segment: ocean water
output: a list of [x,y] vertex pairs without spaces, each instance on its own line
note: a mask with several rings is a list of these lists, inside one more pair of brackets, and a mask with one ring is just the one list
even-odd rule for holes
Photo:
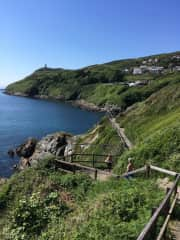
[[12,166],[19,161],[17,158],[12,159],[8,157],[7,152],[8,150],[16,147],[24,141],[29,137],[34,137],[39,139],[47,134],[59,131],[63,131],[68,132],[74,134],[79,134],[83,133],[89,129],[95,124],[99,121],[103,114],[101,113],[90,112],[73,107],[69,104],[61,102],[56,101],[40,100],[21,97],[11,96],[3,94],[3,91],[0,91],[0,177],[6,177],[10,176],[13,172]]

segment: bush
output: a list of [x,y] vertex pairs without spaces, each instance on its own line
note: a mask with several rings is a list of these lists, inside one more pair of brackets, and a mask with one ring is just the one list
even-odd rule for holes
[[59,199],[59,194],[56,192],[52,192],[44,199],[40,198],[40,193],[36,192],[38,193],[33,194],[30,198],[25,198],[21,199],[15,208],[15,209],[12,213],[10,229],[11,237],[10,239],[16,238],[17,240],[30,239],[34,236],[38,236],[41,232],[47,225],[51,218],[58,217],[62,216],[68,213],[69,209],[65,203],[60,200]]
[[91,188],[93,180],[88,176],[84,174],[74,174],[76,175],[70,174],[61,175],[57,174],[53,174],[55,175],[50,176],[51,181],[52,181],[56,184],[63,187],[65,190],[70,191],[71,191],[78,200],[83,199],[86,195],[87,191]]

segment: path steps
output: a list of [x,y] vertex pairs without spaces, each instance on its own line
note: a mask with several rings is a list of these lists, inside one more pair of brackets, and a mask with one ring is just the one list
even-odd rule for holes
[[109,119],[113,128],[117,131],[118,136],[120,137],[126,148],[128,148],[130,151],[133,147],[133,144],[131,142],[127,137],[125,134],[124,129],[125,128],[120,128],[119,124],[117,123],[115,118],[113,118],[109,117]]

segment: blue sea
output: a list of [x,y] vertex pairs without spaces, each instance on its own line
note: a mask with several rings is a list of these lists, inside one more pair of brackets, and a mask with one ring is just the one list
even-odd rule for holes
[[74,107],[69,104],[58,101],[54,101],[34,99],[28,98],[23,97],[11,96],[4,94],[2,90],[0,90],[0,177],[9,177],[13,173],[12,166],[20,160],[16,158],[12,159],[8,158],[7,151],[10,149],[15,148],[29,137],[34,137],[39,139],[47,134],[59,131],[63,131],[68,132],[74,134],[80,134],[85,132],[89,129],[95,124],[99,121],[103,114],[101,113],[91,112],[79,109]]

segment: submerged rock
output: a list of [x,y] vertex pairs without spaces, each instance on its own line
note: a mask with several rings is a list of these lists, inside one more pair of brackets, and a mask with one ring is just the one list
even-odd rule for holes
[[7,152],[10,158],[14,158],[15,154],[15,151],[13,149],[9,149],[8,152]]

